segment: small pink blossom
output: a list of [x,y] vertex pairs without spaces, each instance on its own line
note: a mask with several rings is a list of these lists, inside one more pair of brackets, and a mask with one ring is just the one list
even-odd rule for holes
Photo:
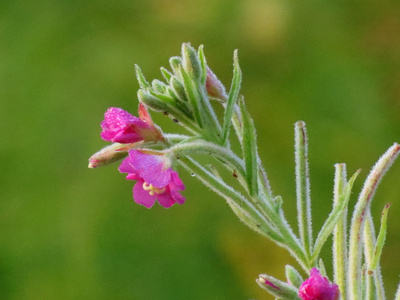
[[162,135],[161,134],[154,125],[145,107],[141,103],[139,106],[139,118],[132,115],[123,109],[112,107],[107,110],[104,116],[104,120],[101,124],[102,129],[101,136],[104,140],[114,142],[127,144],[128,143],[135,143],[141,141],[156,141],[162,139]]
[[339,296],[339,290],[337,284],[331,284],[327,278],[323,277],[317,269],[313,268],[311,271],[310,277],[301,284],[299,291],[299,297],[303,300],[337,300]]
[[147,154],[140,151],[131,149],[133,150],[129,150],[129,155],[121,164],[118,170],[122,173],[128,173],[127,178],[128,179],[137,181],[133,189],[133,197],[135,202],[149,208],[153,206],[156,200],[163,206],[166,208],[171,207],[174,203],[183,204],[185,199],[179,192],[185,189],[184,185],[180,179],[177,172],[173,171],[170,165],[170,161],[162,155]]

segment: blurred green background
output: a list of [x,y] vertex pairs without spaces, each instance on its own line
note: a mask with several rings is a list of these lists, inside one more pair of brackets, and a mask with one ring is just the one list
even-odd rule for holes
[[[400,5],[398,1],[386,2],[335,3],[312,1],[299,3],[283,0],[128,1],[2,0],[0,4],[0,100],[1,135],[0,154],[0,299],[272,299],[253,282],[259,273],[267,273],[283,280],[284,264],[296,264],[284,251],[251,231],[237,220],[224,202],[181,169],[186,188],[187,203],[167,210],[157,206],[150,210],[132,203],[132,182],[126,181],[115,165],[94,170],[87,169],[87,158],[106,144],[99,136],[104,111],[110,106],[122,107],[134,113],[137,107],[134,63],[139,64],[148,79],[161,78],[159,66],[168,67],[168,57],[179,54],[181,42],[191,42],[194,47],[204,44],[209,65],[226,85],[230,86],[233,50],[238,48],[244,78],[242,92],[258,129],[259,149],[275,193],[283,196],[285,209],[295,227],[295,195],[293,149],[293,123],[303,119],[308,126],[314,224],[318,229],[331,209],[334,163],[347,162],[349,173],[364,169],[354,189],[352,205],[370,168],[382,153],[395,141],[400,142]],[[376,222],[385,203],[393,202],[389,217],[388,241],[383,254],[382,267],[389,298],[394,294],[400,271],[398,256],[400,246],[400,166],[398,161],[381,184],[373,204]],[[153,116],[166,132],[173,132],[176,125],[161,116]],[[331,255],[327,245],[325,255]]]

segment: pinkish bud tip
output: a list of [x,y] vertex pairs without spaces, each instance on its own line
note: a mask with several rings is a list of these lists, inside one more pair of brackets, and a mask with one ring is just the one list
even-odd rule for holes
[[279,291],[279,287],[278,287],[265,278],[260,276],[259,278],[259,282],[260,282],[269,286],[275,289],[278,289]]
[[206,87],[207,93],[212,97],[220,99],[226,101],[228,97],[226,93],[225,88],[221,82],[217,77],[212,71],[210,68],[207,68]]
[[337,300],[339,297],[339,287],[335,284],[331,284],[327,278],[322,276],[319,271],[315,267],[311,271],[310,277],[301,284],[299,291],[299,297],[303,300]]

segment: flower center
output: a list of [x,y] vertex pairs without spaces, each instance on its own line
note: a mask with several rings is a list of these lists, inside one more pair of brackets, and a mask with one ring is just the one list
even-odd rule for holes
[[143,185],[143,189],[150,192],[148,193],[152,196],[154,196],[154,194],[160,194],[164,193],[166,189],[165,187],[161,188],[157,188],[152,185],[147,183],[148,182],[144,182]]

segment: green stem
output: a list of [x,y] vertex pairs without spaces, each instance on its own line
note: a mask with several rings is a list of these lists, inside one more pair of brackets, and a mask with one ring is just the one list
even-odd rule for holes
[[387,150],[378,161],[371,171],[366,180],[357,202],[353,215],[351,223],[349,250],[349,295],[350,299],[361,299],[362,292],[361,263],[363,246],[362,248],[362,238],[363,228],[365,224],[365,219],[368,207],[376,191],[378,185],[385,172],[388,170],[398,155],[400,150],[400,145],[395,144]]
[[[347,208],[346,208],[341,219],[337,224],[334,230],[333,241],[333,261],[334,277],[334,281],[339,287],[342,300],[346,300],[347,288],[346,282],[347,266],[347,252],[346,254],[347,246],[347,236],[346,232],[347,224]],[[342,194],[347,183],[346,164],[336,164],[335,167],[334,200],[334,206],[339,205],[339,199],[341,194]]]
[[205,185],[224,198],[229,201],[232,201],[239,207],[246,210],[257,222],[256,224],[256,228],[253,227],[251,228],[261,233],[281,245],[284,241],[284,238],[280,235],[258,210],[243,196],[237,192],[231,187],[215,176],[204,168],[198,163],[190,157],[184,157],[179,160],[180,164],[191,172],[195,173],[197,178],[202,181]]
[[310,185],[309,178],[308,155],[308,150],[307,137],[305,123],[300,121],[295,124],[295,150],[296,172],[296,190],[297,200],[298,220],[300,237],[305,249],[307,257],[310,257],[312,244],[312,235],[311,212]]

